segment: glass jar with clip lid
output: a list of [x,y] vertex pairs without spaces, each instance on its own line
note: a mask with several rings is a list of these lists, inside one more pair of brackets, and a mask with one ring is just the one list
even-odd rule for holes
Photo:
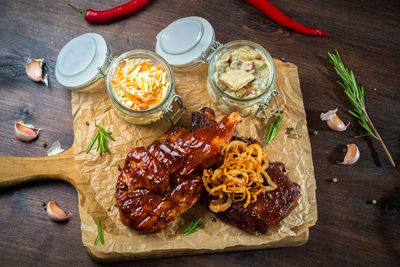
[[[209,63],[208,69],[207,88],[210,98],[217,108],[224,112],[237,111],[243,116],[255,114],[262,119],[269,118],[280,109],[276,97],[279,92],[274,87],[276,71],[274,61],[268,52],[258,44],[244,40],[240,40],[222,44],[215,39],[214,29],[208,21],[200,17],[187,17],[172,22],[157,35],[156,52],[166,60],[175,70],[180,71],[190,70],[202,64]],[[274,98],[275,108],[267,114],[266,110]]]
[[97,90],[107,90],[113,107],[119,116],[130,123],[141,125],[153,123],[163,118],[173,125],[178,121],[185,111],[181,97],[175,93],[173,71],[165,60],[154,52],[146,50],[131,50],[117,57],[112,56],[110,47],[101,35],[94,33],[87,33],[77,37],[65,44],[58,55],[55,69],[56,77],[59,83],[65,87],[75,91],[89,92]]

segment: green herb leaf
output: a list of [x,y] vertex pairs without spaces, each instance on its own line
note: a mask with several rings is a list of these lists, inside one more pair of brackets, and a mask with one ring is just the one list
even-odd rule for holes
[[115,141],[115,140],[107,131],[106,132],[104,128],[99,125],[95,125],[100,129],[101,132],[112,140]]
[[188,233],[190,229],[191,229],[194,224],[194,223],[193,219],[190,224],[184,231],[184,232],[181,233],[181,235],[186,235],[186,233]]
[[[100,140],[99,136],[97,139],[98,143],[97,141],[97,147],[96,152],[98,152],[99,151],[101,146]],[[101,133],[99,131],[98,130],[97,134]]]
[[100,235],[99,233],[94,243],[95,247],[100,239]]
[[279,128],[281,122],[283,118],[283,114],[278,114],[276,117],[274,122],[270,124],[269,129],[267,134],[266,143],[267,144],[275,137]]
[[185,231],[181,233],[182,236],[186,236],[195,232],[199,230],[200,229],[204,228],[204,225],[202,223],[202,219],[200,218],[194,222],[194,220],[192,220],[189,226]]
[[100,221],[100,220],[97,216],[96,219],[97,217],[97,221],[98,231],[99,233],[95,242],[94,245],[97,245],[99,238],[101,242],[104,246],[104,239],[102,227]]
[[88,153],[92,147],[97,138],[98,138],[99,133],[98,131],[94,137],[86,150],[86,153]]
[[91,141],[87,149],[86,148],[86,153],[90,153],[89,152],[93,146],[97,139],[97,147],[96,151],[98,151],[100,156],[102,156],[102,154],[106,152],[111,153],[111,152],[107,145],[107,139],[111,139],[112,141],[116,141],[115,140],[111,135],[111,133],[107,132],[104,128],[99,125],[95,125],[98,129],[95,135]]
[[360,138],[368,136],[370,136],[370,134],[366,133],[368,134],[364,134],[357,136],[354,137],[356,138]]
[[[101,133],[98,138],[99,142],[99,148],[100,146],[99,151],[100,158],[102,155],[103,150],[104,152],[104,143],[103,136]],[[101,132],[100,130],[99,132]]]

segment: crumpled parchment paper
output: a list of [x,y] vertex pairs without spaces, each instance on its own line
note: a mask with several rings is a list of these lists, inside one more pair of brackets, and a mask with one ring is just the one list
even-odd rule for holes
[[[114,110],[107,94],[104,81],[88,90],[72,92],[72,107],[75,138],[74,146],[76,167],[81,176],[75,183],[79,194],[79,206],[82,225],[82,240],[89,253],[97,259],[114,260],[118,259],[155,257],[202,253],[220,250],[239,250],[256,248],[298,245],[305,242],[308,237],[308,228],[316,223],[317,218],[316,195],[316,185],[309,138],[297,68],[294,64],[275,61],[277,74],[275,88],[279,89],[278,101],[285,114],[276,137],[268,146],[271,162],[285,162],[288,177],[300,185],[301,196],[284,218],[270,228],[266,234],[258,235],[247,233],[220,221],[212,221],[213,214],[200,203],[175,220],[169,227],[160,233],[148,234],[134,231],[123,224],[120,219],[114,196],[117,177],[119,176],[118,166],[122,166],[128,152],[135,147],[148,145],[170,127],[166,122],[160,121],[148,126],[136,126],[121,119]],[[206,90],[207,65],[202,65],[196,69],[185,72],[175,72],[176,92],[182,97],[187,110],[181,121],[186,125],[191,124],[191,112],[197,111],[205,105],[215,109],[217,121],[224,115],[215,108],[210,100]],[[268,122],[263,122],[252,116],[245,118],[238,128],[239,135],[258,139],[262,144],[265,140],[268,126],[274,117]],[[112,133],[116,141],[107,141],[112,154],[104,154],[101,158],[96,151],[96,144],[89,154],[84,153],[96,131],[95,124],[99,124]],[[193,217],[203,219],[205,228],[187,236],[179,235],[189,224]],[[100,243],[93,245],[98,233],[96,217],[100,218],[104,232],[105,246]],[[285,132],[288,127],[294,127],[296,132],[301,135],[300,139],[289,138]],[[86,121],[91,124],[86,126]]]

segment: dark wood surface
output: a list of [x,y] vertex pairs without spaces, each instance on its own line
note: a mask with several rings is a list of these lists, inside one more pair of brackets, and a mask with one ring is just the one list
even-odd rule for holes
[[[192,15],[202,16],[211,22],[220,42],[242,39],[254,41],[265,47],[275,58],[295,63],[298,67],[309,129],[318,131],[319,135],[311,137],[317,185],[318,221],[316,226],[311,228],[309,241],[302,247],[149,260],[130,263],[141,266],[209,266],[224,265],[237,266],[296,265],[362,265],[387,266],[400,264],[400,167],[392,168],[377,141],[368,138],[354,139],[362,130],[345,110],[350,107],[343,90],[336,85],[336,75],[328,62],[327,52],[338,48],[346,65],[354,71],[359,83],[365,85],[367,107],[374,122],[392,153],[394,159],[400,166],[400,66],[400,2],[396,0],[373,1],[365,0],[297,0],[276,0],[272,1],[288,15],[308,26],[320,28],[332,34],[329,38],[304,36],[279,27],[254,8],[240,0],[224,1],[213,0],[169,1],[153,0],[142,10],[120,21],[106,25],[89,25],[63,1],[1,0],[0,16],[0,154],[18,156],[46,156],[46,150],[42,146],[43,142],[50,144],[59,139],[64,149],[73,144],[72,121],[69,90],[61,87],[55,79],[54,66],[58,52],[67,41],[78,35],[89,32],[100,33],[111,44],[114,54],[118,55],[128,50],[141,48],[154,50],[156,34],[166,25],[179,18]],[[87,254],[81,242],[77,195],[72,186],[64,182],[42,181],[0,189],[0,266],[21,265],[30,266],[63,265],[87,266],[96,265]],[[51,70],[49,88],[31,81],[25,76],[24,65],[28,57],[45,58]],[[38,140],[30,143],[22,143],[16,140],[13,133],[13,123],[21,118],[43,129]],[[347,132],[337,133],[329,130],[319,119],[320,112],[338,107],[339,115],[351,124]],[[40,202],[55,200],[73,216],[66,224],[56,224],[48,220]],[[361,159],[354,166],[342,166],[335,163],[343,145],[356,142],[361,152]],[[104,9],[125,2],[121,0],[83,1],[71,0],[73,4],[82,8]],[[336,185],[328,181],[334,177],[338,178]],[[373,199],[377,200],[376,206],[367,203]]]

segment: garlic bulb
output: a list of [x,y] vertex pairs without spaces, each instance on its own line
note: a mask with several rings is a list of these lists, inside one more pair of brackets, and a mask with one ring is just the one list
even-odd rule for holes
[[321,116],[321,120],[326,121],[329,128],[335,131],[345,131],[350,123],[346,125],[343,122],[336,114],[336,113],[338,109],[334,109],[336,110],[329,110],[329,111],[325,113],[321,113],[320,118]]
[[343,162],[339,163],[345,165],[349,165],[353,164],[357,162],[360,156],[360,153],[358,147],[354,144],[348,144],[347,147],[347,151]]

